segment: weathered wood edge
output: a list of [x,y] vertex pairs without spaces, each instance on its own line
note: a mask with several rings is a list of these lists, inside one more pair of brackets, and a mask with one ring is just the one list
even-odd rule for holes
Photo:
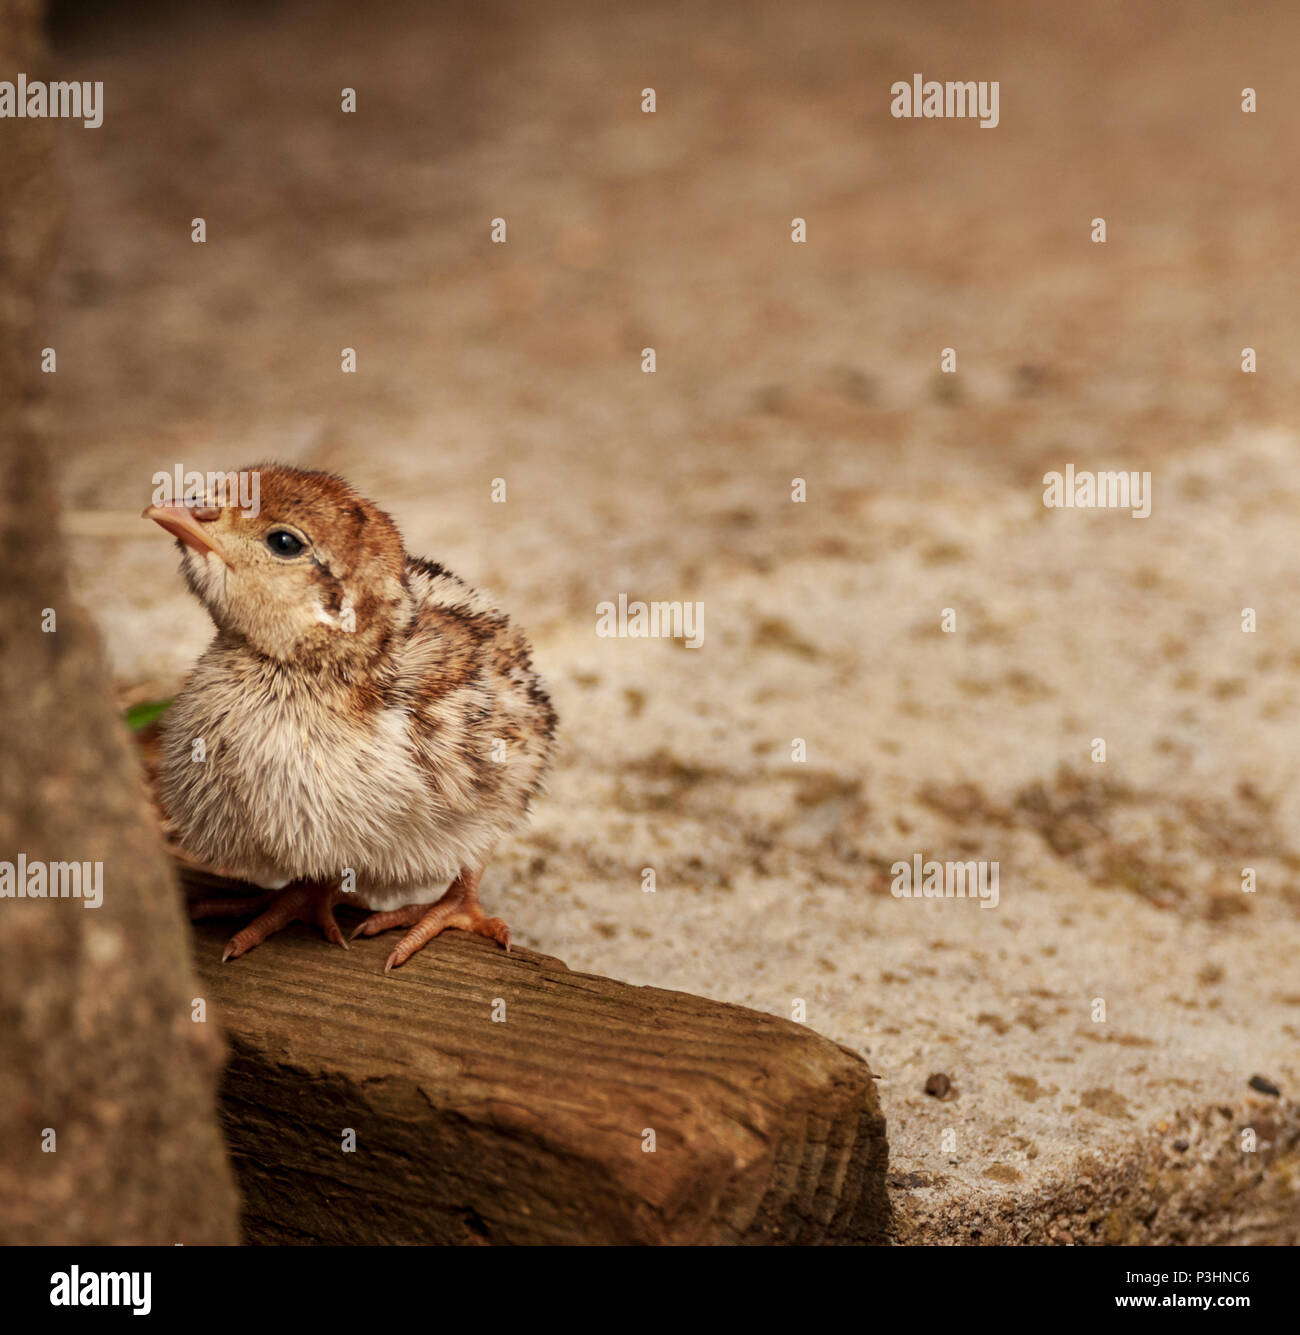
[[[261,1243],[869,1243],[887,1241],[886,1130],[870,1071],[858,1056],[801,1025],[739,1006],[571,971],[558,960],[449,932],[393,974],[382,974],[387,939],[361,940],[345,953],[305,926],[291,928],[237,962],[219,963],[228,922],[196,928],[196,968],[232,1051],[222,1086],[223,1121],[242,1189],[246,1240]],[[350,1127],[356,1149],[343,1148]]]

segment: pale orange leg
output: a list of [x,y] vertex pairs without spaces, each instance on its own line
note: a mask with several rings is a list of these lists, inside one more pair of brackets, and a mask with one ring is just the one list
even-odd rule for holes
[[428,903],[417,903],[391,910],[371,912],[349,935],[349,940],[353,940],[360,936],[370,937],[399,926],[412,926],[420,920],[429,907]]
[[461,874],[438,901],[423,912],[411,931],[407,933],[388,957],[384,972],[400,966],[432,939],[448,928],[456,928],[485,936],[496,941],[508,951],[510,947],[509,929],[502,919],[485,916],[478,899],[478,887],[484,868],[462,869]]
[[222,957],[223,962],[239,957],[295,920],[314,922],[330,942],[348,948],[347,942],[334,917],[333,910],[343,897],[343,892],[333,886],[312,882],[294,882],[275,894],[270,907],[229,940]]

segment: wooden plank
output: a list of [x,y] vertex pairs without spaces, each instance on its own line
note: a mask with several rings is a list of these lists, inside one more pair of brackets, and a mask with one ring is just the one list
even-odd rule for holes
[[[794,1022],[697,997],[572,972],[556,959],[450,932],[386,977],[387,938],[359,940],[345,953],[304,925],[291,928],[236,962],[219,963],[231,924],[217,920],[196,927],[196,962],[205,994],[230,1039],[231,1056],[222,1091],[224,1125],[244,1196],[245,1240],[255,1243],[806,1243],[883,1241],[887,1224],[885,1131],[870,1070],[856,1055]],[[343,1149],[348,1128],[355,1132],[355,1151]]]

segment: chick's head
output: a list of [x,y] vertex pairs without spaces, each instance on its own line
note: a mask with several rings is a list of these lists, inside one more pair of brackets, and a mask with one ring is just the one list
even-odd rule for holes
[[261,465],[245,472],[257,480],[255,505],[222,504],[212,496],[200,503],[153,505],[143,513],[178,538],[183,578],[222,632],[242,637],[257,653],[282,662],[300,662],[306,667],[365,662],[379,652],[408,614],[403,539],[389,516],[334,475],[277,465]]

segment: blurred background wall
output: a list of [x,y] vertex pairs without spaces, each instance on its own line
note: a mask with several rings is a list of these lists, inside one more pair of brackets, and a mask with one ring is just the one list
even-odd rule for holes
[[[0,917],[0,1244],[212,1244],[236,1241],[234,1186],[215,1119],[215,1081],[223,1050],[214,1023],[195,1023],[196,984],[174,878],[154,833],[96,630],[67,584],[67,548],[59,533],[53,466],[40,420],[35,336],[51,310],[47,284],[56,251],[64,194],[55,163],[53,124],[46,120],[0,122],[0,610],[0,853],[6,884]],[[46,75],[39,4],[0,3],[0,77]],[[83,899],[18,898],[13,894],[15,875],[26,882],[21,858],[32,864],[98,864],[96,908]]]

